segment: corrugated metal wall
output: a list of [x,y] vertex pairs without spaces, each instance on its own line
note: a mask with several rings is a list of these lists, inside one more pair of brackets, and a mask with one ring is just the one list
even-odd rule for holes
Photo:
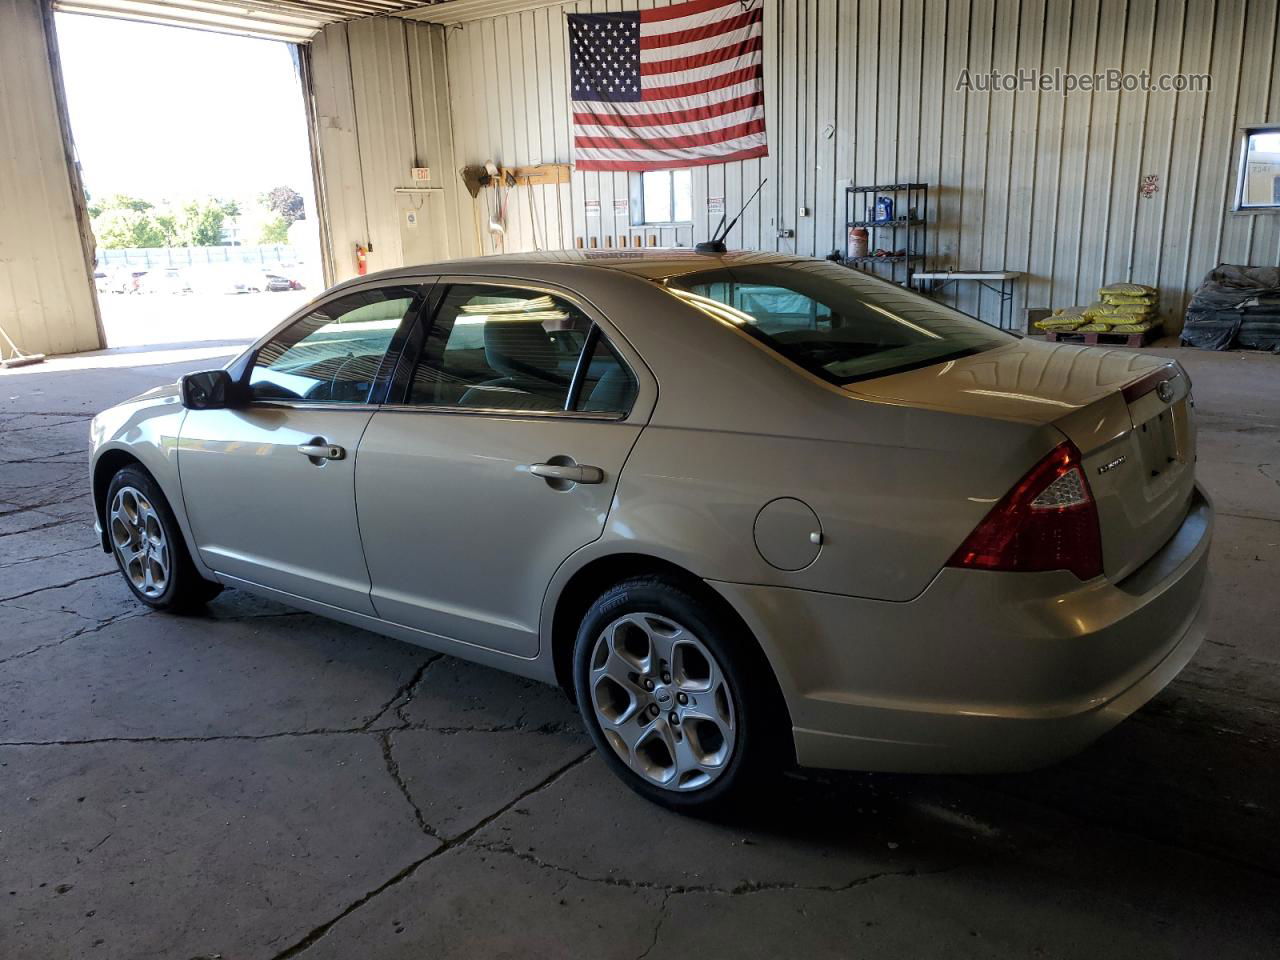
[[[102,343],[91,278],[75,208],[40,0],[0,0],[0,157],[0,324],[26,352],[63,353],[100,348]],[[6,344],[0,353],[10,355]]]
[[[936,224],[930,239],[931,267],[1024,271],[1016,306],[1038,308],[1088,302],[1101,283],[1127,279],[1161,286],[1165,314],[1177,327],[1189,292],[1217,262],[1280,263],[1280,216],[1228,213],[1236,168],[1236,127],[1280,119],[1277,0],[764,0],[770,158],[701,168],[695,172],[695,225],[660,231],[660,243],[687,243],[707,236],[707,197],[722,197],[733,212],[765,175],[770,183],[728,240],[734,246],[824,255],[844,245],[844,186],[915,179],[930,183]],[[665,0],[587,0],[445,28],[457,166],[491,159],[509,165],[571,161],[565,14],[665,5]],[[613,204],[629,196],[626,174],[574,173],[568,186],[517,188],[509,199],[507,236],[496,241],[485,228],[492,211],[460,193],[457,207],[466,251],[571,246],[579,235],[601,247],[642,235]],[[1071,93],[956,91],[958,73],[1057,67],[1076,72],[1210,73],[1211,93]],[[994,297],[968,290],[957,304],[969,312],[994,310]],[[1144,199],[1138,187],[1148,175],[1158,177],[1159,191]]]
[[[406,255],[405,238],[429,240],[430,256],[440,259],[462,256],[464,231],[458,223],[455,194],[462,190],[454,166],[443,29],[384,17],[325,27],[311,44],[310,58],[320,186],[327,217],[324,241],[332,253],[332,280],[346,279],[355,273],[354,245],[370,243],[369,269],[376,270],[427,257]],[[411,169],[417,165],[431,168],[430,192],[402,192],[417,187],[411,180]],[[414,235],[401,228],[410,209],[419,217]]]

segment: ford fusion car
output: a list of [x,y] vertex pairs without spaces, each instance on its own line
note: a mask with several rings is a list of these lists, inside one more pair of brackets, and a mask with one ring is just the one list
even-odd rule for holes
[[194,607],[230,585],[356,626],[564,687],[609,765],[641,794],[679,810],[722,803],[780,765],[915,772],[1019,770],[1046,764],[1079,750],[1150,699],[1189,661],[1203,639],[1211,507],[1196,481],[1192,386],[1179,364],[1143,353],[1037,342],[1003,332],[911,292],[829,262],[775,255],[635,250],[505,256],[402,269],[345,282],[318,298],[222,369],[199,373],[102,412],[93,422],[92,485],[100,535],[139,601],[164,611]]

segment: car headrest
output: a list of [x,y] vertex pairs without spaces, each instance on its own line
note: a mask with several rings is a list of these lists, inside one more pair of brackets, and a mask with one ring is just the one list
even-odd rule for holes
[[484,345],[486,360],[491,368],[508,378],[547,380],[556,379],[559,358],[555,347],[540,321],[536,320],[489,320],[484,327]]

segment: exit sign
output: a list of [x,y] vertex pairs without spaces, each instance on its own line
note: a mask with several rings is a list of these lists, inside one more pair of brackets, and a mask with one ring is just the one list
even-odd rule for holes
[[430,171],[428,167],[413,167],[411,170],[412,181],[420,183],[430,181]]

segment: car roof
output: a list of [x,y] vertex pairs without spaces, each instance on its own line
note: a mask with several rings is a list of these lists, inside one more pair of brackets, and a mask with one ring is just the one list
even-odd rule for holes
[[435,273],[487,271],[502,274],[508,270],[525,274],[541,264],[611,270],[651,280],[662,280],[722,267],[795,263],[814,259],[790,254],[743,251],[719,253],[700,253],[688,248],[652,248],[541,251],[470,258],[385,270],[369,276],[388,279],[420,275],[425,269]]

